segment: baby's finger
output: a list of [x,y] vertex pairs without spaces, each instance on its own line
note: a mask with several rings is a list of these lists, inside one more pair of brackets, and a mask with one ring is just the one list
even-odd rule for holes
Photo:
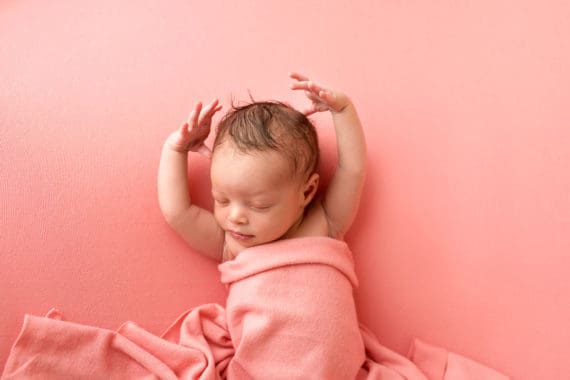
[[301,81],[299,82],[295,82],[290,84],[290,88],[294,90],[304,89],[304,90],[308,89],[308,81]]
[[198,121],[198,125],[202,126],[208,124],[209,124],[210,121],[213,115],[216,111],[215,110],[218,105],[217,102],[219,101],[216,99],[213,101],[204,108],[200,114],[199,120]]
[[179,131],[182,136],[186,135],[188,132],[189,127],[188,122],[184,122],[179,128]]
[[315,94],[319,94],[320,92],[325,90],[325,89],[313,81],[309,81],[307,84],[308,87],[310,91],[314,92]]
[[292,83],[290,86],[291,89],[296,90],[305,90],[306,95],[309,96],[309,93],[312,93],[318,96],[319,92],[324,90],[325,89],[320,86],[312,81],[306,81],[302,82]]
[[220,111],[223,107],[224,106],[220,104],[216,104],[210,111],[210,115],[213,116],[216,112]]
[[188,134],[188,133],[193,127],[191,126],[195,125],[196,116],[199,112],[200,106],[201,108],[201,103],[197,103],[194,109],[193,109],[188,117],[187,121],[184,122],[180,128],[180,132],[183,136]]
[[306,77],[298,73],[294,72],[290,72],[289,74],[290,78],[295,79],[299,81],[307,81],[308,79],[308,77]]
[[212,106],[205,115],[204,121],[205,120],[209,118],[210,120],[213,116],[215,114],[223,108],[223,105],[219,104],[217,99],[210,105]]
[[202,107],[202,103],[200,102],[198,102],[195,106],[194,110],[191,113],[188,119],[188,124],[192,126],[196,125],[198,121],[199,116],[201,112]]
[[204,108],[203,109],[201,113],[203,114],[207,114],[212,113],[212,111],[217,105],[218,99],[214,99],[213,101]]

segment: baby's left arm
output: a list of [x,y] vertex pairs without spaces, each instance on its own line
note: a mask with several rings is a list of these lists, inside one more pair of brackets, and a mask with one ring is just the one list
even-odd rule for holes
[[348,96],[340,92],[323,88],[307,78],[297,73],[291,73],[290,76],[297,81],[291,84],[291,88],[295,90],[303,90],[312,103],[310,107],[302,112],[306,115],[327,110],[331,112],[336,133],[338,156],[338,162],[336,170],[322,201],[322,205],[328,224],[330,237],[341,238],[348,231],[357,213],[366,172],[366,143],[362,127],[354,105]]

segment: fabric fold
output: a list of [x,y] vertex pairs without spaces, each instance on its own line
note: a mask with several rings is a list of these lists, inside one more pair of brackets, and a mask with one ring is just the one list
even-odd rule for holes
[[74,378],[129,379],[187,379],[206,380],[229,379],[296,379],[453,380],[503,380],[507,377],[472,360],[416,340],[407,358],[383,346],[369,329],[358,322],[352,291],[358,286],[352,254],[344,242],[323,237],[312,237],[285,240],[246,249],[233,260],[219,265],[221,280],[229,289],[225,308],[216,304],[205,304],[185,312],[158,337],[132,322],[126,322],[115,331],[64,321],[61,313],[53,308],[45,317],[25,316],[23,326],[6,362],[2,379],[63,379]]

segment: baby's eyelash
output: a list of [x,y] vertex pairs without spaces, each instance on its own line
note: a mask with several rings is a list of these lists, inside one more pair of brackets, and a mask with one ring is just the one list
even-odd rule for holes
[[272,206],[268,205],[251,205],[250,207],[257,210],[265,210],[270,208]]

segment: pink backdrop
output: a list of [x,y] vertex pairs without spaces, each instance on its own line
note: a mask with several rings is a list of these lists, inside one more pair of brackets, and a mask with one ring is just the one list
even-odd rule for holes
[[[187,308],[206,302],[223,302],[225,294],[215,264],[190,251],[163,221],[158,206],[155,181],[163,138],[185,119],[193,102],[219,96],[227,109],[231,96],[245,101],[249,88],[257,99],[277,98],[302,107],[303,95],[289,92],[287,72],[295,69],[351,94],[359,109],[369,144],[369,174],[359,219],[347,239],[355,252],[361,285],[357,295],[359,314],[387,346],[404,353],[414,335],[480,361],[519,379],[559,379],[570,373],[570,227],[570,5],[563,1],[354,1],[169,1],[19,1],[0,2],[0,362],[2,366],[26,313],[42,315],[55,305],[71,320],[113,329],[129,319],[158,334]],[[329,174],[334,156],[330,117],[317,116],[326,161],[323,170]],[[194,195],[202,205],[209,205],[207,178],[197,179]],[[191,172],[206,177],[207,161],[198,159]]]

